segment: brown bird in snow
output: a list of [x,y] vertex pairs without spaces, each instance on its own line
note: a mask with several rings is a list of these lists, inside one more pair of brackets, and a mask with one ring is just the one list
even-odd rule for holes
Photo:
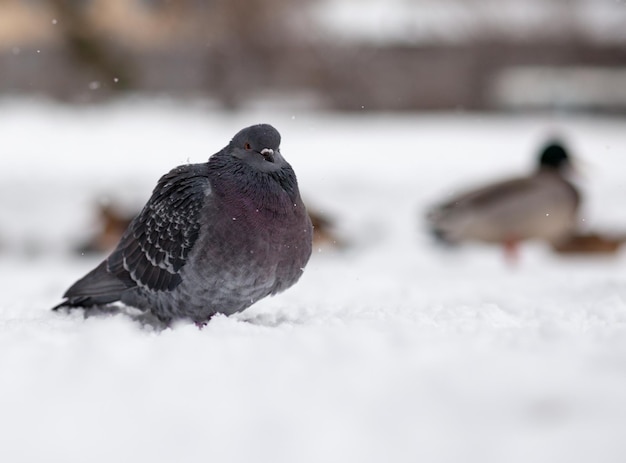
[[431,230],[436,237],[445,242],[452,243],[467,241],[476,241],[503,244],[508,260],[516,261],[518,242],[534,239],[547,241],[552,244],[566,240],[577,227],[578,211],[581,199],[578,190],[568,179],[571,168],[570,158],[561,143],[553,140],[540,153],[537,169],[528,176],[504,180],[463,193],[430,210],[427,217]]

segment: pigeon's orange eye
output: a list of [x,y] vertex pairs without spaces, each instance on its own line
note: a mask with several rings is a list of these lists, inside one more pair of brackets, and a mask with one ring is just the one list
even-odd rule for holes
[[246,142],[244,146],[244,147],[246,150],[250,150],[251,148],[251,147],[250,143]]

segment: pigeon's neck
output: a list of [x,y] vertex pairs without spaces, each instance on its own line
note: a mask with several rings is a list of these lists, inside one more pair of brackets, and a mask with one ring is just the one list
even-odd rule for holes
[[234,207],[240,207],[242,204],[253,210],[265,210],[277,214],[287,213],[301,203],[296,177],[291,167],[287,164],[280,169],[270,172],[261,172],[235,160],[225,159],[216,159],[215,155],[209,162],[209,167],[212,190],[226,202]]

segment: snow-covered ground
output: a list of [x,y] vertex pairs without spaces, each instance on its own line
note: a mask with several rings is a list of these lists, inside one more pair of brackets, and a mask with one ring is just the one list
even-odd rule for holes
[[[0,282],[0,460],[4,462],[185,462],[623,462],[626,458],[626,259],[624,252],[610,258],[561,258],[540,244],[524,245],[519,267],[507,268],[498,249],[473,245],[451,252],[433,246],[420,220],[426,206],[462,187],[500,176],[525,172],[532,167],[537,149],[550,133],[561,133],[582,161],[580,183],[586,194],[582,226],[601,230],[626,230],[626,132],[623,119],[472,115],[314,114],[255,110],[227,115],[203,106],[139,101],[89,109],[5,100],[0,103]],[[204,161],[243,126],[262,121],[273,123],[283,134],[282,152],[296,169],[307,204],[333,217],[348,249],[317,248],[300,282],[286,293],[260,302],[237,317],[216,317],[203,330],[185,323],[157,333],[121,315],[83,319],[80,313],[59,314],[48,311],[70,284],[99,260],[73,256],[68,250],[94,227],[90,207],[102,193],[131,208],[142,205],[159,176],[179,163]]]
[[530,37],[548,39],[567,37],[572,34],[603,43],[622,43],[626,37],[624,22],[626,18],[626,6],[623,0],[564,0],[547,2],[543,0],[323,0],[313,3],[313,12],[318,26],[322,28],[331,39],[355,42],[427,44],[435,42],[462,43],[477,37],[492,36],[526,40]]

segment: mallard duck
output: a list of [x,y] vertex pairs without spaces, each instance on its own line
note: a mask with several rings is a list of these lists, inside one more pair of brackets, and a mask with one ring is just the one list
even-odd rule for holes
[[562,144],[556,140],[547,144],[540,154],[537,169],[528,176],[510,179],[487,185],[459,195],[432,209],[427,216],[433,234],[441,240],[450,243],[466,241],[477,241],[503,244],[508,258],[515,258],[517,244],[522,240],[537,239],[553,243],[566,239],[576,229],[580,195],[576,188],[567,178],[571,168],[570,158]]

